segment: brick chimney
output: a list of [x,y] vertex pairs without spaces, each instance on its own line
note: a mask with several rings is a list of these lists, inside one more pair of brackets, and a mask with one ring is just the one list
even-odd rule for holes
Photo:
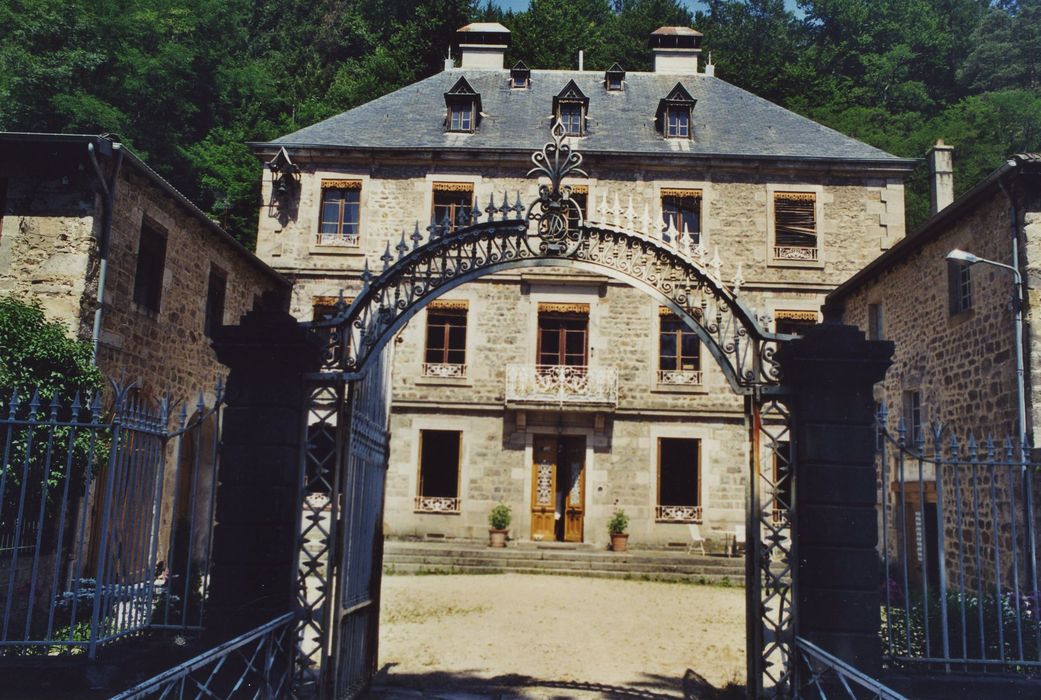
[[498,23],[487,22],[469,24],[456,31],[456,39],[461,55],[461,69],[495,69],[500,70],[504,68],[504,55],[510,43],[510,30]]
[[931,214],[935,214],[952,203],[954,199],[953,147],[945,144],[940,138],[929,152],[928,157],[930,172]]
[[650,34],[650,41],[654,62],[654,73],[677,75],[693,75],[698,73],[698,58],[701,52],[700,46],[703,35],[695,30],[687,27],[676,27],[662,26]]

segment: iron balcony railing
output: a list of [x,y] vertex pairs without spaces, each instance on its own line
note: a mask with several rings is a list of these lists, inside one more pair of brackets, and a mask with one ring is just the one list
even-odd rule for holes
[[702,521],[702,506],[670,505],[658,505],[656,508],[656,521],[663,522],[690,523],[696,523],[700,524]]
[[346,234],[318,233],[316,240],[317,245],[324,246],[351,247],[358,247],[360,244],[360,234]]
[[878,420],[878,471],[881,481],[881,519],[884,580],[882,634],[884,654],[896,665],[944,670],[1037,673],[1041,668],[1041,597],[1038,570],[1041,565],[1036,542],[1039,515],[1035,509],[1037,464],[1029,462],[1027,450],[1008,440],[960,438],[948,429],[927,426],[909,435],[901,419],[895,432],[887,430],[888,417],[883,407]]
[[814,262],[818,261],[818,248],[809,246],[773,246],[773,257],[775,260],[792,261],[799,261]]
[[417,496],[415,499],[414,510],[418,512],[431,513],[459,513],[461,509],[461,499],[452,497]]
[[592,368],[584,366],[546,365],[508,365],[506,371],[506,382],[505,401],[512,404],[569,404],[617,407],[618,374],[616,369],[611,367]]
[[467,364],[438,363],[423,363],[422,368],[422,376],[426,377],[456,379],[464,379],[467,375]]
[[682,386],[701,386],[703,382],[703,375],[701,370],[658,370],[657,375],[657,382],[659,385]]

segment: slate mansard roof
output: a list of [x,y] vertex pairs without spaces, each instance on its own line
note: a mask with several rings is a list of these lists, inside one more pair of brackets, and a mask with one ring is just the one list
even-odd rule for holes
[[[319,148],[408,151],[433,150],[487,150],[529,152],[537,150],[548,140],[554,98],[572,79],[589,98],[587,133],[576,144],[583,153],[714,156],[837,161],[865,161],[885,167],[909,170],[917,161],[896,157],[798,115],[717,78],[704,75],[673,75],[644,72],[627,74],[622,92],[609,92],[603,87],[603,72],[531,70],[530,88],[511,89],[508,70],[455,69],[444,71],[358,107],[258,147]],[[445,112],[444,96],[462,76],[481,97],[483,118],[476,134],[447,133],[443,120]],[[679,81],[697,102],[693,112],[693,139],[666,139],[654,128],[658,102],[672,91]]]

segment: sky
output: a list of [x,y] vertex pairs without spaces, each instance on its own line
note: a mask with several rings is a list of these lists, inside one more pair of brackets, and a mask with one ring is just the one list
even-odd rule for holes
[[[494,4],[506,10],[512,10],[517,11],[527,9],[530,0],[491,0]],[[704,9],[705,5],[698,0],[680,0],[680,4],[685,5],[693,11],[700,9]],[[792,10],[796,9],[797,0],[785,0],[785,4],[788,9]]]

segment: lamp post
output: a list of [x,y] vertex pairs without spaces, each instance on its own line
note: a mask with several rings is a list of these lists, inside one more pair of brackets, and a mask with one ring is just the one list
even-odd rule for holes
[[969,265],[985,264],[1009,270],[1013,273],[1015,291],[1014,304],[1015,353],[1017,388],[1017,415],[1022,463],[1022,474],[1024,493],[1023,503],[1025,511],[1025,521],[1028,573],[1031,581],[1036,582],[1036,546],[1032,519],[1033,511],[1033,494],[1031,474],[1027,464],[1028,454],[1025,395],[1025,379],[1023,349],[1023,325],[1024,287],[1022,275],[1016,267],[980,257],[959,249],[953,249],[947,254],[946,259],[965,263]]

